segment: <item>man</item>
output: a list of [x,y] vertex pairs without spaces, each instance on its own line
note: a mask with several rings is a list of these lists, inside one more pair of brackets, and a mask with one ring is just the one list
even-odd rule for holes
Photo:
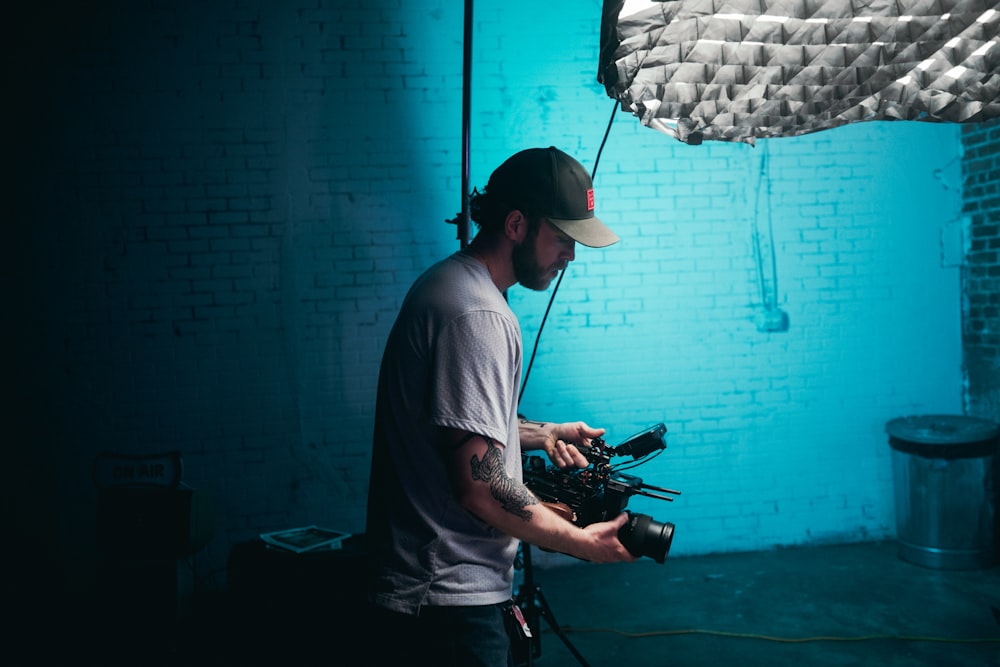
[[502,667],[513,663],[502,616],[511,599],[514,561],[519,540],[596,563],[636,560],[616,537],[627,516],[580,528],[543,505],[522,483],[522,450],[542,450],[560,467],[589,465],[577,446],[605,433],[582,422],[560,423],[529,422],[518,417],[518,400],[522,371],[522,343],[518,321],[508,306],[504,292],[515,284],[541,291],[575,258],[575,243],[602,248],[620,239],[595,216],[591,177],[575,159],[554,147],[526,149],[512,156],[493,172],[483,193],[474,192],[470,201],[471,217],[480,229],[470,245],[427,270],[410,289],[386,344],[379,379],[366,536],[370,551],[369,592],[375,606],[376,664],[455,666],[485,665]]

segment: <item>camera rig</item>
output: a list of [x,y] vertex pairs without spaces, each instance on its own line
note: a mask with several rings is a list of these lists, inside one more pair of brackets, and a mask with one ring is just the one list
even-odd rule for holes
[[674,528],[672,523],[658,521],[647,515],[627,511],[626,507],[630,498],[635,494],[671,502],[680,491],[644,484],[642,478],[623,473],[610,463],[613,456],[631,456],[633,460],[627,464],[632,468],[666,448],[665,435],[667,430],[664,424],[659,423],[640,432],[615,447],[608,446],[602,438],[592,439],[589,445],[575,444],[590,462],[587,467],[561,469],[539,456],[522,454],[524,483],[541,501],[569,521],[581,527],[597,522],[610,520],[623,512],[629,513],[629,520],[619,531],[619,539],[635,556],[647,556],[663,564],[671,544]]

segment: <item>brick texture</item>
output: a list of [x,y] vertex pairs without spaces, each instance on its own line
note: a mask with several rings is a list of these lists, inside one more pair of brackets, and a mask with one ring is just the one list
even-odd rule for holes
[[[356,532],[363,531],[375,384],[383,342],[408,285],[430,263],[459,247],[452,219],[461,206],[462,11],[460,3],[388,1],[142,1],[58,12],[48,2],[26,21],[16,61],[19,96],[11,234],[14,424],[22,450],[23,534],[66,561],[71,581],[86,582],[93,572],[95,496],[89,469],[99,450],[139,454],[181,450],[186,483],[211,495],[215,510],[215,537],[192,561],[199,581],[221,586],[231,545],[270,530],[313,523]],[[684,493],[673,505],[637,497],[629,507],[677,525],[673,555],[891,537],[895,530],[886,421],[906,413],[963,411],[963,325],[972,404],[981,412],[996,411],[997,228],[990,130],[967,135],[963,169],[959,128],[947,125],[875,123],[749,145],[682,145],[618,112],[596,80],[600,6],[560,0],[519,10],[499,1],[475,3],[471,185],[481,186],[502,158],[529,145],[558,145],[596,172],[597,209],[624,240],[605,250],[579,248],[538,337],[550,294],[512,289],[509,297],[523,325],[526,357],[539,342],[522,409],[540,420],[583,420],[608,428],[613,443],[658,420],[668,425],[668,450],[633,473]],[[973,220],[967,270],[942,258],[942,229],[964,216]],[[767,308],[787,314],[788,331],[760,331]]]
[[967,263],[963,276],[963,337],[967,383],[967,406],[970,414],[1000,423],[1000,189],[998,185],[1000,173],[1000,127],[994,122],[963,127],[962,144],[964,149],[963,168],[964,199],[963,204],[967,236]]

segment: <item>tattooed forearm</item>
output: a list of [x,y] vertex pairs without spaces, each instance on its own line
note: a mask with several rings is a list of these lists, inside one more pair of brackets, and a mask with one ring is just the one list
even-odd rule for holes
[[524,417],[520,417],[519,420],[521,424],[539,426],[537,427],[542,427],[546,426],[546,422],[541,422],[530,420]]
[[487,450],[481,460],[477,455],[473,455],[470,462],[472,476],[474,480],[487,482],[490,486],[491,494],[500,502],[503,509],[521,518],[525,521],[529,521],[533,515],[527,507],[539,502],[523,485],[510,478],[503,465],[502,451],[494,443],[492,439],[486,437]]

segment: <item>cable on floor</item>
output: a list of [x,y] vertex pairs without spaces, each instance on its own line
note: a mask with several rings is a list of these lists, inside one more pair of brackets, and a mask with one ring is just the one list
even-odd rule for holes
[[705,635],[744,639],[752,639],[783,643],[838,642],[857,642],[882,640],[965,644],[1000,643],[1000,638],[952,638],[925,636],[887,635],[869,635],[853,637],[823,636],[796,638],[778,637],[748,633],[741,633],[700,629],[688,629],[640,632],[628,632],[611,628],[579,628],[562,626],[561,630],[565,633],[608,633],[630,638],[641,638],[661,636],[694,635]]

